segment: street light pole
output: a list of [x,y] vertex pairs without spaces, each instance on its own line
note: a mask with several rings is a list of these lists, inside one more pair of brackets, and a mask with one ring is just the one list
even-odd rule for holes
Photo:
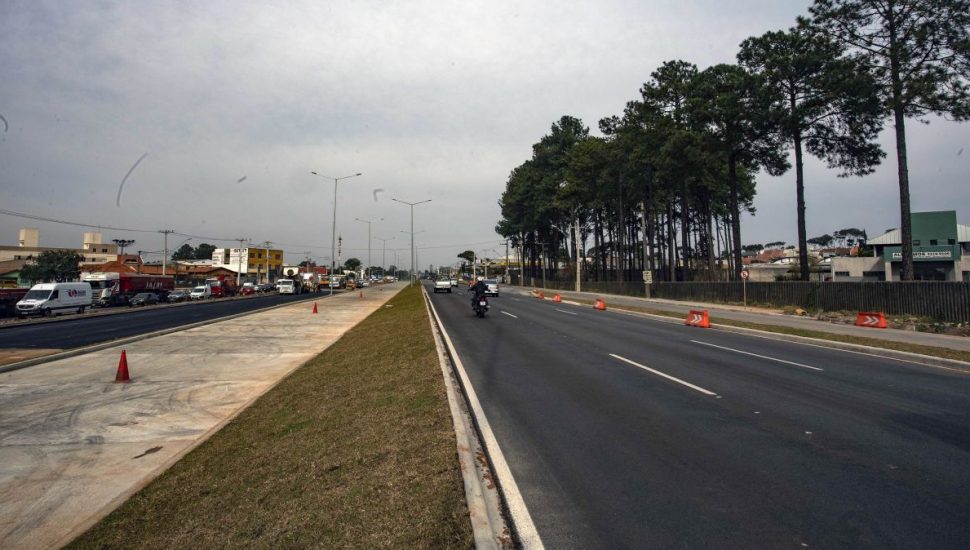
[[412,203],[400,200],[396,198],[391,199],[395,201],[410,206],[411,212],[411,273],[409,285],[413,285],[414,279],[415,260],[414,245],[414,224],[413,207],[416,205],[431,202],[431,199],[429,199]]
[[[414,281],[414,270],[417,260],[416,251],[414,247],[414,235],[419,234],[424,232],[423,230],[418,232],[410,232],[401,230],[401,234],[402,233],[410,235],[411,239],[411,252],[410,250],[411,258],[411,275],[409,278],[409,287]],[[413,221],[412,226],[413,228]]]
[[[334,181],[334,199],[333,208],[332,231],[331,264],[330,275],[332,279],[335,269],[336,249],[336,220],[337,198],[337,188],[340,180],[342,180],[363,175],[360,173],[339,177],[333,177],[320,174],[311,170],[311,174]],[[333,288],[330,284],[330,294],[333,294]]]
[[164,234],[164,247],[162,267],[162,275],[165,276],[166,274],[167,257],[168,251],[167,242],[167,238],[170,233],[174,233],[174,230],[168,229],[166,230],[161,230],[157,231]]
[[[367,266],[365,270],[365,277],[368,282],[370,277],[371,255],[371,225],[374,221],[359,218],[355,218],[355,220],[360,222],[367,223],[368,227],[368,261]],[[384,220],[381,217],[380,220]]]
[[[250,239],[244,238],[235,239],[239,244],[237,255],[237,279],[236,283],[237,289],[240,287],[241,281],[241,270],[243,247],[243,243],[247,242]],[[247,259],[247,268],[248,266],[248,257]],[[247,250],[248,253],[248,247]]]
[[386,241],[395,239],[394,237],[386,238],[374,237],[378,240],[382,240],[382,261],[381,266],[382,276],[386,277]]

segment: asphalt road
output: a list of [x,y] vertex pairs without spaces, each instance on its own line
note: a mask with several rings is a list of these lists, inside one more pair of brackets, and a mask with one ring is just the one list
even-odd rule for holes
[[432,301],[454,343],[546,548],[723,548],[963,548],[970,536],[970,375],[868,355],[685,326],[681,324],[506,294],[490,300],[491,310],[485,319],[474,318],[467,293],[432,294]]
[[6,325],[0,328],[0,348],[40,348],[69,349],[214,319],[299,300],[325,299],[328,293],[319,294],[287,295],[269,294],[236,300],[223,299],[189,303],[172,307],[123,308],[125,313],[99,316],[66,315],[54,322]]

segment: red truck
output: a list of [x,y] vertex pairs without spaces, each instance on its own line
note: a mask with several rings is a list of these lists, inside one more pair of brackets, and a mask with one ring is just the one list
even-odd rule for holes
[[206,279],[206,284],[210,287],[213,298],[236,296],[237,292],[237,288],[235,280],[232,276],[220,275],[216,277]]
[[31,289],[27,288],[0,288],[0,317],[12,316],[15,315],[17,302],[24,298],[25,294]]
[[130,298],[141,292],[154,292],[162,298],[174,290],[174,277],[170,276],[109,272],[99,272],[82,275],[81,281],[90,283],[95,304],[103,307],[118,305],[127,305]]

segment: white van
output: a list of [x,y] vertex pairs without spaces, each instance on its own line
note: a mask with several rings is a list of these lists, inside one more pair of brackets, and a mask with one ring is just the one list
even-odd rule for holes
[[189,295],[189,300],[203,300],[212,298],[212,294],[211,289],[208,285],[201,285],[193,288]]
[[23,298],[16,305],[17,314],[22,318],[34,314],[46,316],[51,316],[70,311],[81,313],[92,304],[92,290],[90,284],[86,283],[45,283],[34,285]]
[[298,283],[293,280],[289,279],[279,279],[276,284],[279,294],[299,294],[300,287]]

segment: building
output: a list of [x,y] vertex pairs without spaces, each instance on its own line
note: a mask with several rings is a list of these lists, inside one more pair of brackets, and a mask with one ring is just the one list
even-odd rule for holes
[[[958,224],[955,211],[913,213],[911,217],[915,280],[970,282],[970,225]],[[880,236],[870,240],[866,244],[873,249],[871,256],[852,258],[832,258],[833,281],[900,281],[902,267],[901,234],[900,229],[893,229]]]
[[5,285],[25,286],[32,282],[20,278],[20,272],[24,265],[30,262],[39,255],[46,251],[68,250],[79,254],[82,258],[82,264],[104,264],[118,260],[118,246],[114,244],[108,244],[102,243],[102,234],[97,232],[85,232],[82,236],[82,244],[81,248],[59,247],[40,247],[40,231],[35,228],[21,228],[19,233],[17,246],[0,246],[0,281]]
[[212,267],[228,269],[234,273],[240,272],[243,278],[250,279],[262,282],[267,280],[267,273],[273,278],[277,277],[283,264],[283,251],[279,249],[253,248],[223,248],[214,250],[212,258]]

